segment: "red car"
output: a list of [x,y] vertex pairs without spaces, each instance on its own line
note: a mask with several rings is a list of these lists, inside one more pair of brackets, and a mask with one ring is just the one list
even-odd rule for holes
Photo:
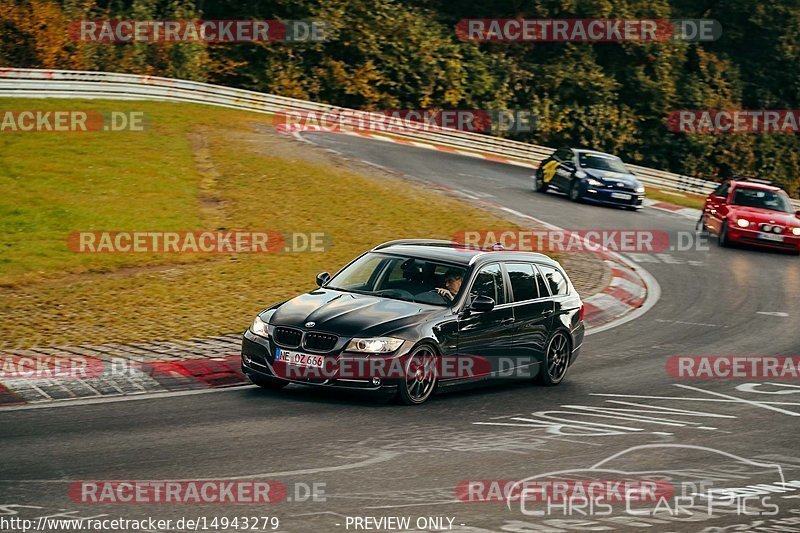
[[738,243],[791,251],[800,255],[800,211],[795,211],[789,196],[780,188],[760,180],[733,179],[724,182],[707,197],[702,218],[705,229],[711,233],[717,235],[721,246]]

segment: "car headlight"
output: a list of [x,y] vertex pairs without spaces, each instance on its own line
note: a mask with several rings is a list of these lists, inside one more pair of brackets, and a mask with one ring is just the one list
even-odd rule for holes
[[642,185],[640,185],[636,187],[635,191],[638,193],[644,193],[645,191],[645,187]]
[[605,186],[604,185],[604,183],[600,181],[593,178],[589,178],[587,181],[588,184],[592,186],[599,187]]
[[751,224],[750,223],[747,219],[741,218],[740,217],[737,221],[737,225],[740,227],[745,228],[749,226]]
[[796,236],[800,236],[800,227],[799,227],[792,228],[792,234]]
[[268,324],[260,318],[261,317],[257,315],[250,329],[253,333],[257,335],[265,338],[269,338],[268,331]]
[[395,351],[403,344],[404,340],[388,337],[379,337],[375,338],[355,338],[350,341],[345,351],[364,353],[387,353]]

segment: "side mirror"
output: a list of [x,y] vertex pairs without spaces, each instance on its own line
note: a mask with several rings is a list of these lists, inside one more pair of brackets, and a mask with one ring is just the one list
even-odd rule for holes
[[330,279],[331,275],[327,272],[321,272],[317,274],[316,278],[316,282],[319,287],[321,287],[327,283]]
[[492,310],[495,305],[495,301],[491,297],[484,295],[479,295],[472,301],[469,307],[470,311],[481,312],[487,312]]

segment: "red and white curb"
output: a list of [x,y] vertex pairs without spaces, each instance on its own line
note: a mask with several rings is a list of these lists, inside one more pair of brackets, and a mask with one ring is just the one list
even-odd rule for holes
[[66,400],[102,399],[111,397],[148,396],[183,391],[196,391],[241,385],[249,383],[240,368],[241,335],[233,334],[228,336],[181,342],[159,342],[127,345],[111,344],[92,346],[38,348],[22,350],[8,350],[0,352],[1,370],[5,373],[10,367],[32,368],[39,361],[46,360],[46,369],[38,368],[36,376],[46,375],[50,369],[54,374],[59,366],[58,359],[65,361],[62,368],[77,359],[99,361],[102,371],[91,377],[59,377],[55,378],[31,377],[0,378],[0,410],[14,406],[50,404]]
[[645,199],[643,204],[648,207],[680,216],[692,220],[698,220],[702,211],[698,209],[684,207],[673,204],[667,202],[650,200],[651,199]]

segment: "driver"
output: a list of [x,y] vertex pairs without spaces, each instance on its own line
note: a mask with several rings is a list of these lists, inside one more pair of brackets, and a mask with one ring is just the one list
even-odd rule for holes
[[437,288],[436,292],[444,298],[450,301],[454,300],[455,296],[460,290],[463,279],[463,276],[458,270],[450,269],[445,274],[444,282],[445,288]]

